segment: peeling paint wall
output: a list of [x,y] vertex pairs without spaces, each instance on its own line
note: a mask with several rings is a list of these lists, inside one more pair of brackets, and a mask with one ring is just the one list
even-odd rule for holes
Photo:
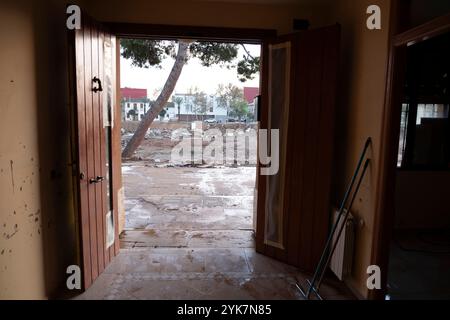
[[44,285],[44,270],[40,190],[39,156],[37,130],[37,108],[35,78],[36,74],[35,66],[32,9],[19,1],[3,4],[0,13],[0,38],[3,42],[0,54],[0,194],[0,298],[43,298],[45,290]]
[[65,282],[65,268],[70,264],[77,264],[75,215],[73,205],[68,82],[67,71],[67,38],[65,26],[65,2],[58,0],[39,1],[7,0],[0,3],[0,37],[2,44],[0,55],[0,278],[0,299],[38,299],[51,297],[58,293]]

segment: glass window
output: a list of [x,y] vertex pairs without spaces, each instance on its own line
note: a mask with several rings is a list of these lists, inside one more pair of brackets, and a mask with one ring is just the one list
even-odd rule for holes
[[450,137],[449,104],[423,104],[413,105],[403,104],[402,107],[399,142],[399,149],[397,163],[397,167],[408,169],[422,169],[426,170],[435,169],[439,170],[450,169]]
[[450,105],[436,104],[419,104],[418,107],[417,114],[416,125],[422,125],[422,122],[426,122],[427,120],[425,119],[443,119],[448,118],[449,106]]
[[407,104],[403,104],[402,107],[401,118],[400,129],[399,146],[397,163],[397,167],[401,167],[403,158],[404,156],[406,145],[407,126],[409,113],[409,105]]

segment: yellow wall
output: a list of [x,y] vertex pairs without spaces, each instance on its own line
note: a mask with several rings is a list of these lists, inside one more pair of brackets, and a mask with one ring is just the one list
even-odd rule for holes
[[0,52],[0,235],[0,299],[39,299],[53,296],[65,282],[65,270],[68,265],[77,263],[75,217],[73,207],[70,148],[70,136],[67,73],[67,39],[65,31],[65,1],[53,0],[45,1],[7,0],[0,3],[0,38],[3,46]]
[[44,283],[43,248],[41,231],[41,215],[39,158],[37,128],[36,73],[33,32],[32,8],[28,7],[21,1],[3,4],[0,13],[0,38],[2,42],[0,53],[0,191],[0,298],[44,298]]
[[133,0],[126,1],[116,0],[98,0],[89,2],[88,12],[101,21],[130,22],[139,23],[182,25],[210,26],[275,29],[282,33],[292,32],[292,18],[303,18],[310,19],[313,27],[322,25],[325,20],[325,12],[317,3],[324,1],[297,1],[301,3],[308,3],[303,5],[298,5],[290,3],[272,4],[268,1],[264,4],[249,3],[249,1],[231,1],[227,3],[219,1],[186,0],[182,1],[178,0],[153,1]]
[[[373,146],[369,152],[372,162],[355,203],[352,212],[360,220],[356,232],[356,248],[354,266],[352,276],[347,283],[362,297],[367,297],[368,291],[366,284],[367,276],[366,271],[370,263],[373,232],[379,162],[382,121],[384,103],[388,53],[388,44],[390,0],[341,0],[335,2],[333,20],[342,24],[342,39],[340,81],[338,91],[338,106],[336,146],[335,187],[333,191],[336,203],[342,198],[346,187],[350,180],[366,138],[370,136],[373,140]],[[366,28],[366,10],[368,5],[380,5],[382,14],[382,30],[371,31]]]

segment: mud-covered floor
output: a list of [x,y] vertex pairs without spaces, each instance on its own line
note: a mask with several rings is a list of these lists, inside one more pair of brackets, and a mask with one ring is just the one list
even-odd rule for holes
[[144,162],[126,163],[123,167],[123,178],[125,190],[125,203],[126,217],[125,230],[121,235],[121,248],[145,247],[184,248],[253,248],[253,233],[252,229],[254,188],[256,167],[239,167],[235,168],[225,167],[216,168],[182,167],[162,167],[146,166]]
[[[293,267],[281,263],[256,253],[253,248],[166,248],[136,248],[134,249],[122,249],[119,254],[88,290],[76,299],[198,299],[202,300],[213,299],[243,299],[247,300],[260,299],[266,300],[287,299],[302,299],[294,284],[298,281],[304,285],[306,276]],[[327,299],[351,299],[351,295],[345,291],[340,283],[327,280],[321,289],[321,294]]]
[[[159,168],[141,161],[124,163],[123,173],[126,201],[126,229],[121,236],[121,252],[86,292],[77,298],[82,299],[302,299],[295,282],[305,284],[305,276],[295,268],[256,253],[252,231],[255,167],[219,168],[179,167],[165,167]],[[320,292],[328,299],[347,299],[351,297],[339,283],[327,281]]]

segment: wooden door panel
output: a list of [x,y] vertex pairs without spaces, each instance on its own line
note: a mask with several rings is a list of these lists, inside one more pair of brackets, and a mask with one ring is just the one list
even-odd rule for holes
[[320,95],[321,101],[321,109],[318,118],[318,136],[317,145],[320,146],[316,163],[317,167],[316,172],[317,178],[315,194],[324,194],[315,198],[315,213],[313,223],[313,234],[317,241],[311,253],[311,262],[309,269],[316,265],[319,260],[327,238],[329,229],[321,227],[324,224],[328,225],[331,220],[332,208],[330,201],[330,195],[331,191],[334,145],[336,121],[336,97],[338,66],[340,46],[340,28],[337,26],[323,31],[322,36],[327,45],[323,47],[321,89]]
[[[92,137],[93,142],[94,164],[94,177],[102,177],[103,172],[102,167],[104,165],[101,161],[101,149],[102,141],[100,132],[103,127],[101,125],[102,115],[100,106],[102,101],[102,92],[92,93],[93,100],[92,107],[93,133]],[[104,257],[105,235],[105,230],[103,222],[104,210],[102,187],[103,183],[95,183],[93,187],[95,194],[95,218],[96,222],[97,244],[98,274],[100,274],[104,269]],[[102,80],[99,73],[99,67],[100,53],[99,49],[100,45],[99,40],[99,30],[93,25],[91,29],[92,49],[92,75]]]
[[[304,51],[307,58],[297,61],[296,71],[302,73],[299,78],[305,78],[301,85],[298,86],[300,100],[292,114],[291,123],[293,124],[300,120],[300,116],[305,117],[304,128],[304,143],[300,145],[296,141],[296,132],[291,133],[289,170],[290,172],[298,159],[303,158],[304,165],[301,172],[298,173],[302,185],[301,190],[301,202],[295,197],[291,197],[286,206],[293,216],[299,217],[297,224],[293,226],[297,228],[297,237],[293,236],[288,240],[297,246],[296,260],[292,260],[294,264],[301,264],[303,268],[312,264],[311,257],[311,253],[316,243],[321,241],[314,233],[314,219],[316,215],[314,203],[316,197],[323,196],[317,192],[316,188],[319,178],[317,174],[318,167],[317,163],[319,156],[318,152],[320,147],[317,142],[319,123],[319,115],[321,111],[321,85],[323,53],[324,47],[320,44],[323,40],[316,36],[314,30],[301,35],[300,43],[308,43],[308,47],[304,48],[297,45],[297,51]],[[288,185],[292,185],[292,177],[289,177],[286,182]],[[295,112],[300,108],[304,108],[306,113]],[[327,220],[325,223],[323,230],[328,228]],[[296,192],[296,189],[291,187],[292,192]]]
[[[114,75],[114,64],[115,47],[110,50],[111,58],[105,63],[104,39],[108,39],[114,44],[115,37],[107,32],[102,26],[83,14],[82,25],[81,29],[74,31],[72,41],[73,41],[75,74],[76,105],[75,109],[77,144],[77,154],[78,198],[81,262],[83,274],[83,283],[84,289],[88,288],[92,283],[104,270],[108,264],[117,253],[115,243],[108,248],[106,244],[107,230],[106,212],[111,210],[114,220],[117,221],[116,207],[108,205],[106,196],[109,181],[101,180],[107,176],[107,164],[111,158],[106,156],[111,146],[107,141],[106,136],[109,129],[105,125],[104,112],[106,99],[103,91],[93,91],[94,87],[100,87],[100,82],[93,83],[93,77],[99,78],[103,87],[105,83],[105,68],[108,63],[110,74],[108,78],[115,86]],[[108,90],[110,107],[116,103],[115,91]],[[119,235],[115,234],[114,240],[117,241]],[[112,189],[109,194],[113,196]],[[109,163],[109,168],[113,165]]]
[[84,48],[84,65],[85,99],[84,103],[86,120],[86,155],[87,169],[86,176],[88,187],[89,226],[89,234],[91,269],[92,280],[98,278],[98,254],[97,250],[96,207],[95,186],[88,181],[95,177],[95,162],[94,133],[93,104],[94,94],[92,90],[92,80],[93,76],[92,67],[92,43],[91,26],[88,20],[87,20],[82,28],[83,32]]
[[74,65],[76,70],[75,76],[76,90],[76,108],[75,113],[77,129],[76,131],[77,139],[77,156],[76,162],[77,164],[78,196],[79,223],[81,242],[81,251],[83,255],[82,259],[83,279],[84,286],[88,286],[92,281],[90,249],[90,241],[83,241],[90,238],[89,217],[89,188],[87,176],[87,167],[86,114],[86,110],[84,102],[86,98],[85,95],[85,83],[84,46],[84,31],[74,33],[75,51],[75,61]]
[[[287,206],[294,201],[300,208],[303,204],[305,198],[298,196],[303,194],[303,188],[307,186],[303,182],[303,174],[305,166],[307,166],[306,157],[298,157],[299,150],[305,149],[307,131],[308,117],[308,108],[298,108],[290,113],[289,125],[295,129],[290,132],[288,138],[288,145],[296,144],[297,150],[291,150],[287,156],[287,163],[292,163],[296,156],[296,165],[289,169],[289,183],[285,184],[288,190],[296,190],[296,193],[290,192],[286,192],[285,202]],[[300,234],[299,229],[301,218],[299,214],[290,214],[287,219],[286,246],[286,262],[291,264],[296,265],[298,260],[300,251],[306,249],[300,246],[301,242],[299,238],[304,236],[304,234]],[[305,72],[308,70],[301,70],[300,65],[300,61],[308,61],[312,58],[309,50],[299,50],[299,40],[293,42],[293,47],[294,56],[292,69],[293,69],[291,81],[301,88],[307,88],[309,83],[306,76],[300,76],[297,72]],[[307,101],[307,95],[298,95],[295,90],[291,90],[291,97],[292,105],[296,106],[301,105],[306,105]]]
[[[271,44],[290,43],[291,48],[290,73],[290,87],[289,118],[287,122],[287,144],[283,178],[283,216],[283,245],[276,247],[262,241],[261,230],[267,209],[263,204],[263,200],[258,201],[257,251],[311,272],[318,261],[328,233],[330,212],[329,193],[330,189],[334,131],[334,119],[336,76],[338,57],[340,27],[334,26],[280,37]],[[271,94],[279,94],[263,87],[263,103],[267,103]],[[264,190],[265,177],[259,177],[258,190]],[[271,191],[266,189],[259,197],[266,196]],[[266,121],[266,127],[270,127],[270,121]],[[266,105],[265,109],[270,111],[270,107]]]

